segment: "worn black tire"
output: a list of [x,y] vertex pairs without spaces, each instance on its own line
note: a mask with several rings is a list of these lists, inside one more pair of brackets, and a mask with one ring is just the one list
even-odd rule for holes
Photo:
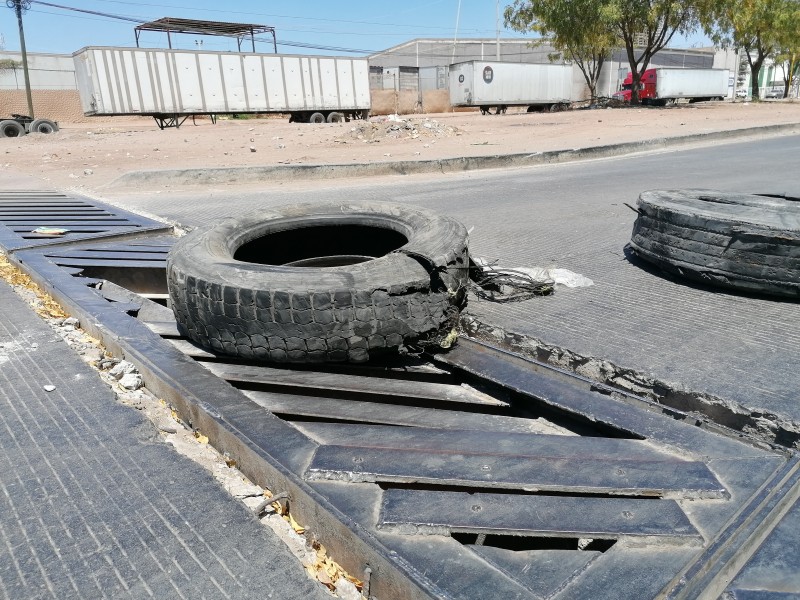
[[24,126],[20,123],[14,120],[0,120],[0,138],[16,137],[20,137],[26,134]]
[[[442,339],[450,333],[466,300],[468,273],[467,231],[459,222],[418,208],[381,203],[358,204],[327,203],[294,205],[275,209],[265,209],[192,232],[179,240],[170,251],[167,263],[168,291],[180,330],[194,341],[217,352],[246,358],[281,362],[364,362],[377,353],[394,352],[419,340]],[[238,251],[271,236],[300,235],[310,236],[324,228],[342,226],[371,227],[401,234],[408,242],[395,251],[359,264],[330,267],[306,267],[264,264],[233,259]]]
[[329,113],[326,119],[328,123],[336,123],[343,122],[345,118],[344,114],[340,112],[334,111]]
[[800,298],[800,203],[780,198],[706,190],[685,190],[648,191],[641,194],[637,207],[639,215],[634,224],[630,246],[635,255],[670,272],[695,281],[756,293]]
[[324,114],[320,112],[313,112],[309,117],[308,123],[316,124],[325,123],[326,119]]
[[29,130],[32,133],[36,133],[49,134],[57,132],[59,129],[57,124],[53,121],[46,119],[37,119],[30,123]]

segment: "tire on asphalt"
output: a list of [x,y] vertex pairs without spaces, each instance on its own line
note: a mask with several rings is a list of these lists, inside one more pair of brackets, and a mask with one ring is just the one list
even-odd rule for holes
[[317,124],[327,122],[324,114],[320,112],[313,112],[309,117],[308,123],[312,123]]
[[34,132],[38,133],[49,134],[57,132],[59,129],[57,124],[53,121],[46,119],[37,119],[30,123],[29,131],[32,133]]
[[415,344],[435,344],[446,348],[455,336],[454,327],[466,302],[468,275],[467,231],[459,222],[422,209],[383,203],[329,203],[293,205],[274,209],[265,209],[197,230],[176,241],[167,260],[168,288],[173,309],[182,334],[216,352],[245,358],[281,362],[363,362],[375,355],[401,351]]
[[800,203],[780,198],[707,190],[681,190],[648,191],[641,194],[637,205],[638,215],[634,225],[629,247],[635,255],[671,273],[699,282],[754,293],[800,298]]
[[14,120],[9,119],[0,121],[0,137],[4,138],[9,137],[19,137],[25,135],[26,132],[24,126],[20,123]]

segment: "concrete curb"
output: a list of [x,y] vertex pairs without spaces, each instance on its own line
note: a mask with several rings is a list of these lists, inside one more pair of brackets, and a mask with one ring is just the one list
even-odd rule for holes
[[125,174],[103,187],[119,188],[144,185],[194,185],[242,183],[283,180],[314,180],[357,177],[435,173],[452,173],[476,170],[542,165],[616,156],[638,152],[668,148],[701,141],[706,142],[742,138],[755,135],[771,135],[800,133],[800,123],[790,123],[697,134],[564,150],[484,156],[460,157],[432,160],[417,160],[348,164],[277,165],[249,167],[199,168],[133,171]]

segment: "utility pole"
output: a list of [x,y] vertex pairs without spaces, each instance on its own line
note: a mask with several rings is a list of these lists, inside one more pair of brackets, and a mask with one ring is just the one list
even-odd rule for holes
[[15,9],[18,22],[22,60],[28,108],[29,116],[33,119],[35,118],[31,91],[27,55],[24,34],[22,15],[23,10],[27,11],[30,7],[30,0],[6,0],[7,7]]
[[499,0],[496,0],[496,60],[500,62],[500,30],[499,9]]

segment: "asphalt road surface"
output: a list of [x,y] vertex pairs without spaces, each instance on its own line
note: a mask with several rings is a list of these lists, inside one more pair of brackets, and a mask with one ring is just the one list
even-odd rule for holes
[[[191,226],[214,222],[222,217],[236,215],[259,207],[309,201],[376,200],[417,203],[467,221],[475,220],[489,231],[498,213],[517,212],[521,216],[545,212],[556,212],[567,218],[576,213],[583,215],[607,215],[625,202],[633,204],[643,189],[705,187],[731,191],[754,192],[800,190],[800,174],[796,168],[800,142],[800,136],[786,136],[657,152],[598,160],[506,170],[475,171],[437,176],[397,176],[374,179],[334,180],[327,182],[269,182],[259,186],[201,186],[179,190],[148,191],[120,194],[107,189],[106,196],[133,210],[141,210]],[[535,221],[518,224],[537,234]],[[628,211],[625,227],[632,223],[633,212]]]

